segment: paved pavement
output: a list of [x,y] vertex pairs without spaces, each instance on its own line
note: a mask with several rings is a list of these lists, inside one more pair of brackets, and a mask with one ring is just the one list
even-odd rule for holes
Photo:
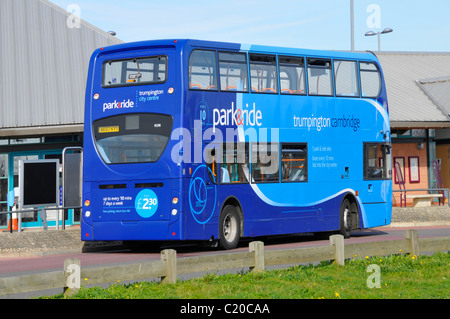
[[447,204],[444,206],[437,206],[416,208],[412,207],[401,208],[399,207],[394,207],[392,212],[392,216],[391,223],[390,227],[404,227],[427,226],[450,225],[450,208]]
[[[44,231],[41,229],[26,229],[20,233],[14,232],[12,234],[8,231],[0,231],[0,257],[11,256],[23,256],[52,254],[71,251],[76,252],[92,250],[100,248],[105,249],[109,247],[117,247],[121,242],[84,243],[80,239],[80,227],[76,227],[63,230],[57,230],[51,229]],[[391,225],[385,227],[412,227],[427,226],[450,225],[450,207],[446,206],[435,206],[427,208],[415,208],[411,207],[403,208],[393,208]]]

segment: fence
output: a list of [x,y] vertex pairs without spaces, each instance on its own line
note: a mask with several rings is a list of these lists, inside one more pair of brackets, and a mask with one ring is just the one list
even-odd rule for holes
[[[62,223],[62,229],[65,229],[65,221],[64,214],[66,210],[73,209],[81,209],[83,206],[66,206],[68,207],[60,206],[57,207],[46,207],[36,208],[24,209],[12,211],[0,211],[0,215],[5,214],[3,215],[9,214],[10,219],[9,220],[9,230],[11,234],[13,231],[13,214],[18,214],[16,215],[22,216],[20,214],[32,212],[34,213],[39,212],[39,216],[43,223],[43,229],[46,230],[48,229],[47,222],[48,221],[47,216],[47,211],[52,210],[58,210],[56,211],[63,210]],[[59,212],[56,213],[55,226],[58,231],[59,229]],[[17,231],[20,232],[22,231],[21,218],[19,218],[18,223],[18,227]]]
[[416,230],[406,230],[402,240],[344,244],[344,238],[340,235],[334,235],[330,237],[330,246],[325,246],[276,250],[264,250],[264,244],[258,241],[250,243],[248,252],[228,253],[204,256],[177,258],[175,249],[162,250],[160,260],[132,264],[86,268],[81,268],[79,259],[67,259],[64,264],[64,270],[58,271],[12,277],[0,278],[0,295],[13,294],[57,288],[63,288],[66,294],[71,294],[84,285],[92,285],[122,281],[135,281],[153,278],[161,278],[161,283],[175,283],[179,274],[210,272],[233,269],[243,269],[248,268],[252,271],[263,271],[268,265],[281,265],[307,263],[320,261],[333,260],[338,264],[343,266],[345,258],[351,258],[355,256],[367,256],[399,254],[401,252],[417,255],[421,252],[450,251],[450,237],[424,238],[419,239]]

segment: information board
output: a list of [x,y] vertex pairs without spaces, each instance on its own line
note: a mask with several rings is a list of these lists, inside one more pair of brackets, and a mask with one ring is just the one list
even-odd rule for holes
[[21,161],[19,166],[20,194],[22,197],[22,207],[26,208],[31,207],[58,206],[59,200],[59,159],[52,159],[50,160],[29,160]]
[[[81,206],[81,196],[82,198],[81,190],[81,186],[82,182],[81,178],[82,174],[82,157],[81,148],[79,149],[75,149],[76,152],[71,153],[69,152],[63,152],[63,195],[64,201],[63,199],[64,206],[70,207],[71,206]],[[74,150],[74,148],[67,148],[67,150]]]

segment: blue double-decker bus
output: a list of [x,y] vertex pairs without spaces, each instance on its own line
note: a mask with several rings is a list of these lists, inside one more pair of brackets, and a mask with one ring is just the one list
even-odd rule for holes
[[89,68],[86,96],[84,143],[82,241],[119,240],[130,243],[144,241],[212,241],[227,249],[235,248],[241,238],[285,234],[337,231],[349,238],[352,230],[390,224],[392,201],[392,166],[388,106],[383,74],[375,54],[308,50],[192,40],[159,40],[123,44],[98,49],[93,53]]

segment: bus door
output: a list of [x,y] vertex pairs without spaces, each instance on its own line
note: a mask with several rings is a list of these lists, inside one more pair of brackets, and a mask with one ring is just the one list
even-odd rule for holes
[[363,192],[360,194],[365,204],[371,204],[365,206],[368,225],[365,227],[372,227],[386,224],[390,219],[390,208],[386,210],[386,214],[384,215],[380,213],[381,208],[391,207],[392,177],[392,162],[391,147],[390,143],[364,143],[364,172],[365,188],[363,188]]

